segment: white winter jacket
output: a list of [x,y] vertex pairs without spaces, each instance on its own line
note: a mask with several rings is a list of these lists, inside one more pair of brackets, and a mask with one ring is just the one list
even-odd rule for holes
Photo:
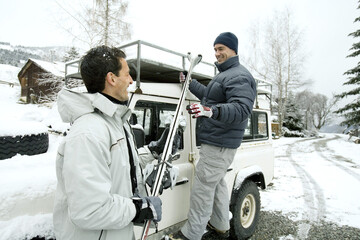
[[131,199],[133,194],[130,177],[130,167],[125,128],[128,134],[136,167],[136,172],[140,194],[146,195],[139,165],[141,159],[142,165],[154,159],[147,147],[136,150],[131,129],[127,121],[132,111],[125,106],[115,104],[99,93],[94,94],[73,92],[65,89],[59,93],[58,104],[58,109],[63,121],[72,123],[69,133],[59,146],[56,161],[56,170],[58,182],[55,199],[53,217],[56,240],[96,240],[100,239],[113,240],[130,240],[134,238],[132,221],[136,213],[136,209]]

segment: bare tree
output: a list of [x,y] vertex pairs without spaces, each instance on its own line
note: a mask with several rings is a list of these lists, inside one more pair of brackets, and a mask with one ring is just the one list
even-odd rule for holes
[[328,121],[330,119],[333,107],[337,104],[339,98],[335,97],[329,100],[328,97],[322,94],[314,94],[311,100],[312,104],[310,110],[310,111],[312,118],[312,123],[314,127],[318,130],[325,125]]
[[301,92],[296,93],[295,100],[298,104],[304,115],[304,119],[305,129],[307,130],[311,130],[312,126],[311,105],[312,107],[314,93],[308,90],[305,90]]
[[130,39],[130,24],[124,21],[123,18],[127,11],[128,3],[124,1],[120,0],[95,0],[96,2],[95,7],[91,9],[94,13],[94,17],[93,26],[96,30],[98,37],[98,42],[108,46],[115,46],[120,44],[121,40]]
[[[289,91],[293,89],[297,86],[305,84],[305,82],[302,78],[302,72],[305,56],[302,50],[302,43],[301,39],[303,34],[296,25],[292,22],[292,15],[290,9],[286,9],[282,12],[275,12],[271,20],[266,23],[263,31],[261,31],[261,27],[254,25],[251,30],[252,46],[252,55],[245,60],[248,64],[251,70],[261,77],[270,81],[274,84],[274,93],[277,104],[276,109],[280,125],[282,127],[284,115],[286,111],[286,104]],[[264,36],[260,36],[258,32],[264,32]]]
[[332,115],[332,110],[336,105],[339,100],[337,97],[333,97],[330,99],[326,96],[322,94],[316,94],[308,90],[304,90],[304,91],[297,93],[295,98],[303,113],[304,113],[305,127],[307,130],[311,130],[312,126],[318,130],[322,127],[331,119]]
[[121,0],[93,0],[91,5],[86,1],[81,2],[81,4],[75,8],[66,7],[58,1],[55,1],[58,5],[72,20],[71,25],[65,27],[65,23],[61,24],[63,29],[71,35],[74,39],[82,44],[87,44],[90,48],[98,45],[117,46],[124,40],[129,39],[131,35],[131,28],[130,24],[124,20],[124,16],[126,15],[128,7],[128,2]]
[[250,49],[251,49],[248,54],[248,56],[239,56],[243,58],[242,59],[252,71],[256,75],[266,80],[268,79],[269,72],[269,68],[265,63],[264,65],[265,57],[265,52],[263,51],[261,31],[262,33],[261,24],[257,21],[252,23],[251,27],[249,29],[249,35],[251,40],[250,43]]

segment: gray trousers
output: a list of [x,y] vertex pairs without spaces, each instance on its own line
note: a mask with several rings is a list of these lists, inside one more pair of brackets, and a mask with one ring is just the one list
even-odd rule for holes
[[195,176],[191,193],[190,202],[190,209],[188,215],[188,220],[182,228],[181,230],[184,235],[191,240],[200,240],[205,230],[208,220],[215,227],[220,230],[229,230],[229,197],[226,183],[224,177],[235,156],[237,149],[234,149],[218,147],[202,143],[200,151],[200,158],[198,163],[196,166]]

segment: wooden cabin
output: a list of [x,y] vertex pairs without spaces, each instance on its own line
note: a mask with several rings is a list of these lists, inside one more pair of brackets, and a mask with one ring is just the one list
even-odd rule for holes
[[281,131],[280,126],[278,122],[271,122],[272,133],[274,136],[272,137],[279,137],[281,135]]
[[54,97],[61,88],[63,86],[65,73],[65,64],[60,62],[50,62],[34,59],[29,59],[23,67],[18,74],[18,78],[21,86],[21,95],[20,100],[26,103],[37,103],[50,102],[54,100]]

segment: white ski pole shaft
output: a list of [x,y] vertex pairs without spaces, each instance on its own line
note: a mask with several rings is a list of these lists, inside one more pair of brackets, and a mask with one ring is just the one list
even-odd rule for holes
[[[183,109],[183,104],[185,100],[189,84],[191,79],[191,75],[194,67],[201,61],[202,57],[203,56],[199,55],[195,58],[191,58],[191,54],[188,54],[188,58],[190,62],[189,70],[184,84],[182,90],[177,106],[174,117],[170,125],[170,128],[168,136],[166,140],[164,149],[155,180],[153,190],[151,193],[151,196],[157,196],[159,192],[161,185],[163,176],[166,169],[166,163],[170,156],[175,135],[179,121],[179,118],[181,114],[181,110]],[[147,237],[151,222],[150,220],[145,221],[144,227],[142,233],[141,240],[145,240]]]

